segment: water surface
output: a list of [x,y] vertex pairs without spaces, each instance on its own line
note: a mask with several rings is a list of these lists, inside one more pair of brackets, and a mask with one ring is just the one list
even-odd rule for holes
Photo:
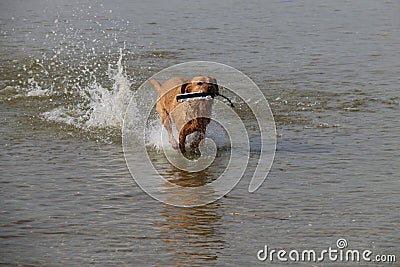
[[[96,264],[110,266],[248,266],[271,264],[257,261],[256,252],[265,245],[275,248],[321,250],[334,245],[338,238],[346,238],[351,249],[370,249],[375,253],[399,255],[399,132],[400,22],[398,16],[400,5],[395,1],[272,1],[232,2],[147,1],[142,3],[121,0],[108,3],[57,0],[53,1],[1,1],[0,6],[0,133],[0,182],[1,186],[0,247],[1,263],[5,265],[68,266]],[[195,208],[179,208],[159,203],[144,193],[131,178],[123,156],[120,130],[127,101],[137,87],[152,75],[166,67],[191,60],[208,60],[227,64],[241,70],[256,82],[269,102],[276,122],[278,140],[275,160],[266,182],[253,195],[247,192],[250,176],[245,176],[242,181],[228,196],[208,205]],[[175,169],[153,150],[162,172],[185,181],[193,179]]]

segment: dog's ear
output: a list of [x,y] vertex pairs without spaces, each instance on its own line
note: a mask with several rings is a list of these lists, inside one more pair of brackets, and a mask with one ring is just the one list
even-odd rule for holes
[[219,91],[220,87],[218,84],[214,84],[215,91],[215,95],[219,96],[217,95],[219,95]]
[[218,84],[216,79],[215,78],[211,78],[212,89],[212,93],[215,95],[219,95],[219,91],[220,87]]
[[187,90],[186,90],[189,84],[188,82],[184,82],[186,83],[182,84],[181,89],[181,94],[184,94],[188,92]]

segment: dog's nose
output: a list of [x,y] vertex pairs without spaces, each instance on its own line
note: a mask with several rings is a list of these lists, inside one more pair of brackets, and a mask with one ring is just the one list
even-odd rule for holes
[[214,96],[216,93],[216,89],[215,85],[211,84],[207,87],[206,92],[206,93],[212,95],[214,98]]

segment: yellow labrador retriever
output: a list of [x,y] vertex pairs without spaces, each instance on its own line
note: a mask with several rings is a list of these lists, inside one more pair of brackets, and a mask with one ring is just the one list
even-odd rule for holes
[[[198,76],[188,80],[178,77],[172,78],[166,81],[162,85],[157,81],[150,78],[149,83],[155,88],[158,93],[156,105],[156,110],[160,117],[162,122],[168,133],[169,141],[174,149],[179,149],[184,154],[186,150],[185,147],[186,137],[192,133],[197,132],[194,140],[190,147],[197,149],[204,137],[207,126],[210,122],[212,107],[212,97],[219,95],[219,90],[216,79],[206,76]],[[177,101],[177,95],[191,93],[197,93],[195,92],[207,94],[210,98],[181,103]],[[179,135],[178,137],[179,143],[175,139],[172,132],[172,122],[174,122]]]

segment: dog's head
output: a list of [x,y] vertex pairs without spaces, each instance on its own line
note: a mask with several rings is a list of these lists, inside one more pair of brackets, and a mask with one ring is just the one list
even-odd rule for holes
[[185,83],[181,86],[181,94],[188,93],[200,92],[208,94],[214,97],[219,94],[219,90],[218,85],[216,79],[212,78],[208,76],[198,76],[193,78],[189,81]]

